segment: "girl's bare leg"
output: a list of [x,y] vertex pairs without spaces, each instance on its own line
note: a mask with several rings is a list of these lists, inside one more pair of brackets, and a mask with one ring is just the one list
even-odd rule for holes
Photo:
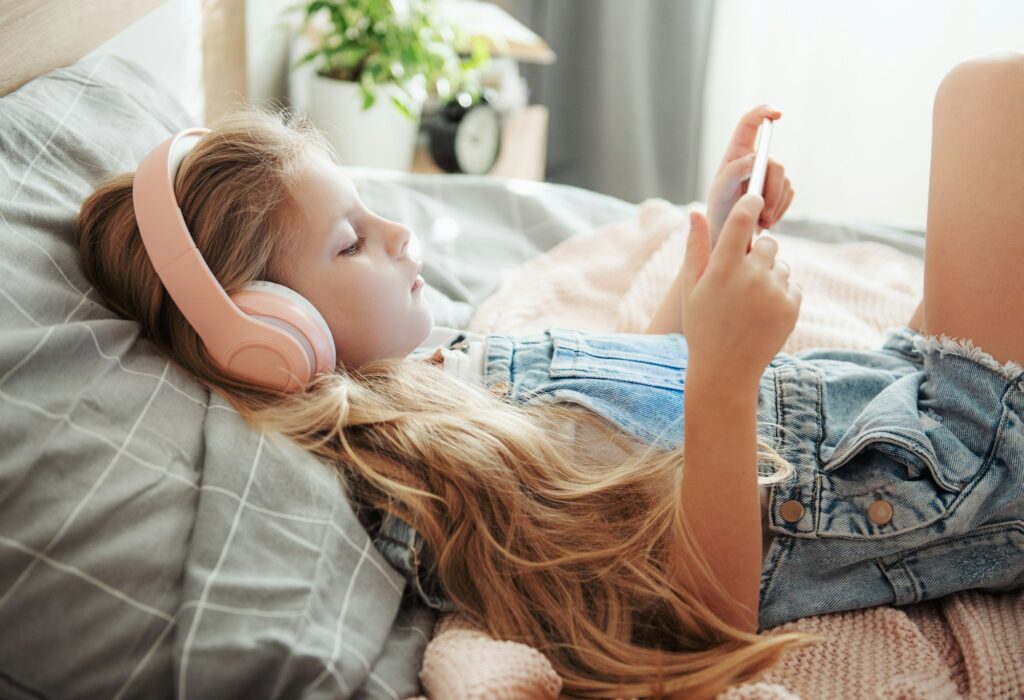
[[1013,361],[1024,365],[1024,53],[1002,51],[985,54],[957,65],[943,78],[935,97],[926,236],[923,314],[923,333],[970,340],[1001,363]]
[[918,304],[910,319],[906,325],[919,333],[923,331],[923,298]]

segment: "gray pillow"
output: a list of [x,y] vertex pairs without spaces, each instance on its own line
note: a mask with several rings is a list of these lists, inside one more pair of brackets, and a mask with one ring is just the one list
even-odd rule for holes
[[335,472],[293,445],[252,431],[234,410],[160,355],[133,324],[108,311],[80,273],[74,242],[74,223],[83,198],[109,172],[133,170],[143,155],[172,132],[200,123],[138,66],[114,56],[97,56],[37,78],[0,101],[0,558],[0,697],[405,697],[420,692],[417,675],[434,620],[427,608],[401,604],[405,581],[381,557],[354,516]]

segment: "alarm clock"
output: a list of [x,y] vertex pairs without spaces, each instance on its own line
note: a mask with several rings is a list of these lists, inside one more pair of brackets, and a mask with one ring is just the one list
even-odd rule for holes
[[441,169],[450,173],[483,174],[489,172],[495,164],[500,151],[502,126],[500,114],[491,106],[485,97],[475,101],[466,93],[461,93],[442,108],[429,123],[428,130],[431,156]]

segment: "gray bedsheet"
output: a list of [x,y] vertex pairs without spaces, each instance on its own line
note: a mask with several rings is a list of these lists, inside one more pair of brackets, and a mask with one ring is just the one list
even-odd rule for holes
[[[133,170],[141,156],[171,132],[200,123],[139,67],[116,57],[101,55],[38,78],[0,101],[0,559],[0,697],[405,697],[419,692],[417,672],[434,620],[428,610],[402,600],[405,583],[376,551],[349,507],[334,471],[291,445],[250,429],[231,408],[158,353],[135,326],[108,311],[81,275],[74,249],[74,220],[83,198],[107,172]],[[370,209],[407,223],[417,232],[425,262],[426,294],[439,324],[465,327],[475,307],[498,285],[496,274],[595,226],[636,215],[637,205],[572,187],[469,176],[453,177],[348,169]],[[823,240],[879,240],[920,256],[922,234],[844,222],[806,219],[784,222],[776,230]]]

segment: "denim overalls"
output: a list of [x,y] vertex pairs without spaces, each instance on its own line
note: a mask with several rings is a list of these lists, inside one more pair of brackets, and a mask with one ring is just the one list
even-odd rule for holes
[[[758,434],[797,469],[792,479],[771,486],[767,524],[774,537],[762,566],[759,620],[761,630],[810,615],[889,604],[903,605],[970,588],[993,591],[1024,587],[1024,369],[1012,362],[1002,366],[970,343],[924,337],[905,326],[892,329],[878,350],[815,349],[776,355],[761,377],[757,415]],[[683,391],[688,352],[684,336],[601,333],[552,328],[529,336],[488,335],[485,385],[495,393],[518,403],[567,402],[582,404],[648,443],[671,449],[683,440]],[[429,606],[446,611],[453,609],[429,572],[419,570],[419,536],[401,520],[387,516],[374,542],[394,566],[409,575],[415,591]]]

